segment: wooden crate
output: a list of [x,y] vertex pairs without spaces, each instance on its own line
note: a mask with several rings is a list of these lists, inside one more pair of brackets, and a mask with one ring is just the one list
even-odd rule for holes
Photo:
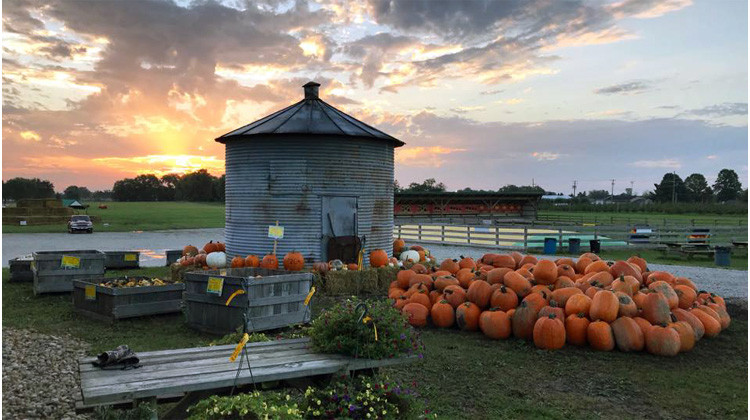
[[[242,327],[243,315],[247,310],[249,331],[262,331],[310,322],[310,307],[303,304],[312,284],[312,273],[305,273],[255,268],[237,268],[233,269],[188,272],[184,274],[185,288],[184,296],[186,321],[189,326],[206,333],[222,335],[234,332]],[[221,295],[207,293],[209,279],[216,279],[222,282]],[[247,294],[237,295],[227,307],[226,301],[236,291],[242,289],[242,281],[248,279]],[[257,275],[264,276],[256,279]]]
[[[126,318],[172,313],[181,312],[182,295],[185,288],[183,283],[177,283],[160,286],[150,286],[123,288],[112,288],[99,285],[100,282],[114,280],[111,278],[101,278],[90,281],[74,280],[73,301],[75,311],[93,319],[108,321],[113,321]],[[87,300],[86,287],[93,288],[94,292]]]
[[[103,277],[105,270],[105,255],[102,251],[90,250],[75,250],[71,251],[42,251],[33,253],[34,262],[32,266],[33,276],[33,288],[35,295],[43,293],[60,292],[72,292],[74,280],[85,280]],[[62,264],[65,259],[70,260],[77,260],[77,266],[64,268]]]
[[135,269],[139,268],[140,251],[104,251],[106,257],[105,264],[105,269]]
[[33,259],[28,257],[24,258],[16,258],[9,260],[10,282],[33,282],[33,273],[31,268]]
[[166,253],[166,266],[169,266],[177,261],[182,255],[182,250],[166,250],[165,255]]

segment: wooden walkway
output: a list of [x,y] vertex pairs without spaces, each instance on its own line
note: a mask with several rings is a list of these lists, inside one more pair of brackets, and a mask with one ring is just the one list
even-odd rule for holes
[[[240,358],[233,362],[228,361],[236,345],[217,346],[168,350],[139,353],[141,368],[126,370],[102,370],[92,365],[94,357],[83,358],[79,360],[82,397],[82,408],[105,404],[119,404],[142,400],[154,400],[160,397],[173,397],[177,395],[186,395],[192,392],[207,391],[230,387],[234,385]],[[309,338],[299,338],[247,344],[246,349],[252,372],[252,378],[245,361],[236,385],[295,379],[350,372],[412,362],[416,357],[407,357],[381,360],[359,359],[338,355],[313,353],[309,348]]]

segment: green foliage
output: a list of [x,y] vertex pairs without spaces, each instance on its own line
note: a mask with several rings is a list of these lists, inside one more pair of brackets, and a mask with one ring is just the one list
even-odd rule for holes
[[672,173],[666,173],[659,184],[654,184],[655,190],[653,194],[653,198],[655,201],[662,202],[687,201],[688,197],[688,191],[683,180],[681,179],[679,175]]
[[2,183],[2,198],[16,200],[34,198],[51,198],[55,196],[54,185],[49,181],[37,178],[31,179],[16,177]]
[[188,409],[189,420],[249,419],[270,419],[279,420],[303,418],[297,404],[290,395],[267,391],[262,393],[255,390],[255,392],[222,397],[212,396],[199,402]]
[[[313,321],[310,331],[313,349],[318,352],[343,354],[362,358],[381,359],[417,354],[421,357],[423,347],[418,332],[410,327],[405,318],[400,311],[394,309],[386,299],[368,300],[361,300],[353,298],[337,304],[322,312],[320,316]],[[371,317],[371,321],[366,323],[360,320],[363,313],[362,309],[357,307],[360,303],[364,303],[368,309],[367,316]],[[375,337],[375,328],[377,328],[377,341]]]
[[102,406],[94,408],[94,418],[97,420],[150,420],[154,412],[155,408],[147,403],[142,403],[135,405],[132,409],[126,410],[122,410],[116,409],[111,406]]
[[722,169],[719,173],[713,187],[717,195],[717,200],[721,202],[738,199],[742,192],[742,187],[737,174],[734,170],[728,169]]
[[202,169],[184,175],[172,174],[165,175],[160,179],[152,174],[140,175],[134,178],[128,178],[116,181],[113,187],[113,198],[118,201],[170,201],[174,200],[195,201],[224,201],[224,194],[225,176],[218,177],[212,176],[206,169]]
[[329,387],[321,389],[309,387],[306,391],[299,409],[307,419],[345,418],[356,419],[399,419],[404,418],[413,419],[436,418],[437,416],[425,408],[424,402],[413,389],[385,379],[372,378],[364,376],[359,376],[349,380],[343,379],[333,383]]
[[685,183],[686,189],[687,189],[690,201],[697,202],[704,202],[712,200],[712,191],[703,175],[699,173],[694,173],[685,178]]

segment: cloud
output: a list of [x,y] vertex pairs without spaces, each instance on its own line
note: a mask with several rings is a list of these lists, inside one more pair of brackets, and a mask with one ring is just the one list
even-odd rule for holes
[[487,109],[483,106],[460,106],[462,107],[458,107],[450,108],[451,111],[457,113],[463,114],[475,111],[481,111]]
[[467,149],[457,148],[453,148],[441,146],[432,146],[426,147],[419,146],[415,147],[406,147],[397,149],[395,158],[396,162],[404,166],[425,168],[424,167],[438,168],[444,165],[447,161],[446,156],[451,154],[465,151]]
[[748,115],[748,103],[723,103],[721,104],[708,106],[701,108],[689,110],[682,113],[681,115],[701,116],[708,117],[723,117],[739,115]]
[[493,90],[485,90],[480,92],[481,95],[493,95],[498,94],[504,92],[504,90],[502,89],[495,89]]
[[556,160],[562,156],[560,153],[542,152],[535,152],[531,153],[532,158],[533,157],[538,161],[552,161]]
[[682,165],[679,160],[675,159],[663,159],[661,160],[641,160],[633,162],[632,165],[633,166],[641,168],[657,168],[674,169],[678,169],[682,167]]
[[663,0],[658,2],[647,0],[626,0],[614,4],[609,7],[616,17],[621,18],[629,16],[636,18],[654,18],[662,16],[667,13],[680,10],[692,4],[692,0]]
[[617,94],[623,94],[627,95],[634,94],[639,94],[649,90],[652,86],[651,82],[643,80],[635,80],[637,81],[632,81],[605,87],[594,90],[594,93],[606,95]]
[[705,159],[713,160],[717,159],[717,156],[715,155],[709,155],[705,157],[707,158]]

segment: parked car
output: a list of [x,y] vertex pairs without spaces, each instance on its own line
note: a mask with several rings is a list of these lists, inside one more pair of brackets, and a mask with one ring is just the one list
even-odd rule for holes
[[88,215],[73,215],[68,223],[68,232],[73,233],[79,231],[84,231],[88,233],[93,233],[93,223]]

